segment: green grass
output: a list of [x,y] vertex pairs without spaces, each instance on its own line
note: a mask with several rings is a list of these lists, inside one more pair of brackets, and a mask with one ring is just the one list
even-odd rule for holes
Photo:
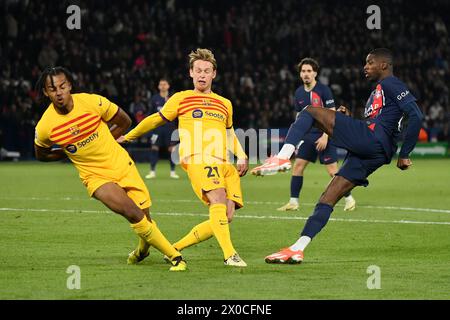
[[[415,160],[412,170],[401,172],[393,164],[384,167],[372,175],[369,188],[357,188],[353,193],[358,205],[356,212],[343,212],[341,203],[337,206],[328,225],[308,247],[303,265],[269,265],[264,262],[265,256],[294,242],[328,180],[324,167],[316,164],[308,167],[301,196],[302,206],[300,211],[293,213],[281,213],[275,210],[287,200],[289,195],[289,174],[260,178],[249,175],[241,179],[246,206],[238,212],[231,226],[233,244],[249,265],[245,270],[223,267],[221,250],[214,239],[184,250],[190,270],[183,273],[170,273],[159,252],[152,248],[150,257],[138,266],[126,266],[126,256],[136,245],[136,236],[123,218],[110,212],[99,202],[89,198],[72,165],[59,163],[45,164],[34,162],[0,164],[0,299],[450,299],[450,160]],[[152,214],[169,240],[175,241],[208,216],[207,208],[196,198],[184,173],[177,167],[181,179],[177,181],[168,178],[168,165],[162,161],[158,166],[157,179],[146,181],[153,199]],[[67,269],[71,264],[81,267],[81,290],[70,290],[66,288]],[[381,290],[369,290],[366,285],[368,277],[367,268],[373,264],[381,268]],[[146,175],[147,165],[139,164],[141,175]]]

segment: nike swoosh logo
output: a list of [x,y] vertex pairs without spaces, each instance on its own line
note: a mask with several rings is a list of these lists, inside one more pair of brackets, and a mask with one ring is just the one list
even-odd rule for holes
[[146,202],[148,201],[146,200],[143,201],[138,204],[141,205],[142,205]]
[[240,198],[240,196],[238,196],[234,194],[233,193],[233,197],[238,198]]
[[100,97],[99,102],[99,106],[102,106],[102,101]]

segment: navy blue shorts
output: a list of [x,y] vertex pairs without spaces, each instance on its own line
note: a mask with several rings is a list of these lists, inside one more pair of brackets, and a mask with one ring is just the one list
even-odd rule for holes
[[173,138],[175,139],[172,142],[172,134],[176,128],[172,123],[167,123],[164,125],[159,127],[152,131],[148,133],[150,140],[151,145],[155,145],[159,147],[167,147],[175,145],[178,143],[178,136]]
[[385,152],[381,144],[372,131],[367,127],[366,122],[346,116],[342,113],[336,112],[336,118],[332,140],[335,145],[348,150],[348,152],[343,164],[340,168],[337,174],[345,178],[358,186],[368,186],[368,182],[367,177],[377,169],[383,165],[389,163],[390,159],[386,156]]
[[[318,157],[320,162],[320,163],[325,165],[337,162],[338,159],[337,154],[337,148],[329,141],[326,148],[322,151],[317,151],[315,143],[317,135],[307,135],[304,139],[299,142],[298,148],[296,152],[296,158],[306,160],[315,163]],[[319,137],[322,135],[320,133]]]

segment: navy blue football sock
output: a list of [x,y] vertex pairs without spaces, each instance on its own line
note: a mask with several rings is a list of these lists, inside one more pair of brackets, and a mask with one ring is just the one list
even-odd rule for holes
[[333,210],[333,207],[327,204],[322,203],[318,203],[315,208],[314,212],[308,219],[302,231],[301,236],[307,236],[312,239],[317,234],[318,234],[327,223]]
[[293,176],[291,177],[290,192],[290,197],[293,198],[298,198],[302,187],[303,181],[303,176]]
[[296,146],[298,145],[305,135],[312,127],[314,122],[314,118],[312,117],[310,113],[305,110],[302,110],[299,115],[295,122],[291,125],[286,138],[285,144],[290,144]]
[[173,171],[175,170],[175,164],[172,160],[170,156],[169,158],[170,166],[170,170]]
[[156,167],[156,165],[158,161],[159,155],[159,151],[154,150],[150,150],[150,162],[151,170],[154,171]]

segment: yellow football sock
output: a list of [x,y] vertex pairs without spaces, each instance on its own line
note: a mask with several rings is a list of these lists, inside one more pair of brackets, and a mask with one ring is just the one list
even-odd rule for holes
[[138,237],[139,239],[137,250],[142,253],[146,253],[148,250],[150,246],[145,240],[140,237]]
[[[146,243],[148,242],[141,237],[139,235],[138,238],[139,240],[137,250],[142,253],[146,253],[149,250],[150,244]],[[152,220],[153,223],[156,227],[157,225],[156,221]]]
[[175,249],[180,251],[188,247],[211,238],[214,234],[209,219],[193,227],[191,231],[184,237],[174,244]]
[[154,222],[150,222],[145,216],[141,221],[135,224],[131,224],[131,226],[136,233],[144,240],[150,245],[154,246],[157,249],[162,253],[167,256],[172,260],[175,256],[180,256],[180,254],[170,243],[161,232]]
[[225,260],[231,256],[236,252],[232,244],[230,234],[228,220],[226,214],[227,208],[225,204],[213,204],[209,206],[210,220],[210,224],[214,234],[219,244],[222,249]]

